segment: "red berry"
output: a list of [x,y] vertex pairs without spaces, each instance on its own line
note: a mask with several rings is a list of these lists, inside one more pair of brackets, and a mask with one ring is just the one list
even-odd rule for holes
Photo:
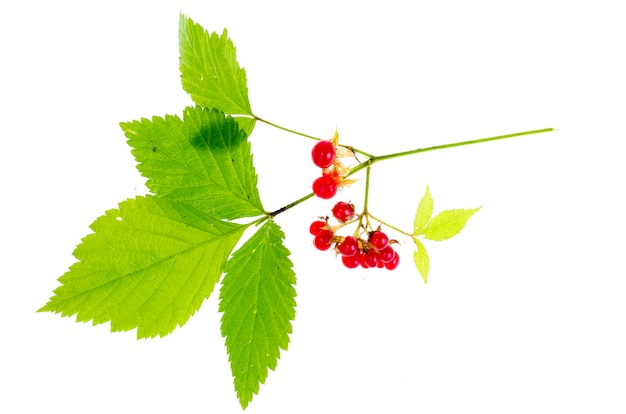
[[334,217],[341,222],[345,222],[351,219],[354,215],[354,206],[345,202],[339,202],[333,207],[332,212]]
[[360,257],[359,253],[351,256],[342,256],[342,262],[346,268],[357,268],[360,263]]
[[325,140],[321,140],[315,144],[312,150],[312,158],[315,165],[321,168],[326,168],[332,165],[336,157],[336,153],[334,145],[329,141]]
[[386,246],[388,247],[386,247],[379,252],[379,260],[383,262],[383,263],[387,263],[392,261],[396,253],[394,249],[389,245]]
[[364,268],[368,268],[371,267],[367,264],[366,259],[366,253],[362,251],[357,254],[359,257],[359,261],[360,265]]
[[388,246],[389,240],[386,234],[380,231],[376,231],[370,234],[369,242],[373,245],[375,249],[379,250],[383,250],[384,248]]
[[362,263],[364,262],[369,267],[377,267],[378,263],[377,253],[373,250],[369,250],[368,252],[364,254],[364,258]]
[[384,263],[384,267],[389,270],[393,270],[398,266],[399,262],[399,256],[397,252],[395,252],[394,258],[389,262]]
[[313,191],[318,197],[325,199],[330,199],[336,194],[337,190],[337,183],[333,178],[325,174],[315,180],[312,185]]
[[314,244],[317,249],[324,251],[329,249],[331,245],[330,241],[334,237],[334,233],[332,231],[323,229],[317,234],[314,239]]
[[353,256],[359,251],[357,239],[352,236],[346,236],[343,242],[340,243],[337,248],[339,252],[342,256],[347,257]]
[[321,221],[317,220],[319,221],[314,221],[310,226],[310,234],[315,236],[316,235],[326,226],[326,223],[323,221]]

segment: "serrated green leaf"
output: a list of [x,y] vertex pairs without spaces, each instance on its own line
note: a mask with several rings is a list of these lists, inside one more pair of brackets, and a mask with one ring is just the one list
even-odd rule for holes
[[197,107],[189,107],[184,110],[182,121],[178,116],[168,115],[164,118],[156,117],[121,124],[138,164],[137,168],[148,180],[146,184],[153,193],[164,196],[173,200],[185,202],[212,216],[227,219],[255,216],[265,213],[257,189],[257,178],[254,167],[249,142],[244,132],[240,130],[233,118],[218,111]]
[[248,94],[245,70],[240,67],[236,59],[236,50],[225,29],[220,37],[217,33],[210,34],[201,26],[189,18],[181,14],[179,24],[179,37],[180,67],[183,89],[189,93],[196,104],[209,108],[216,108],[227,114],[241,114],[252,115]]
[[432,216],[433,206],[433,200],[429,191],[429,187],[426,187],[426,191],[419,204],[416,213],[414,221],[414,235],[419,235],[424,228],[425,228]]
[[234,119],[242,130],[245,132],[246,136],[248,136],[249,137],[253,130],[256,122],[256,119],[252,118],[242,117],[235,117]]
[[416,250],[414,253],[414,262],[418,271],[423,279],[424,283],[427,283],[430,266],[430,259],[425,246],[421,243],[422,242],[415,237],[414,236],[413,240],[416,246]]
[[237,395],[241,405],[244,409],[259,390],[259,384],[264,383],[268,374],[268,368],[274,370],[280,355],[280,349],[287,350],[289,339],[288,334],[292,332],[291,322],[295,317],[295,275],[292,269],[292,263],[288,258],[289,252],[283,245],[284,234],[272,220],[268,220],[228,261],[221,291],[219,309],[222,313],[222,334],[226,339],[226,345]]
[[243,233],[245,226],[214,219],[184,204],[153,195],[126,200],[94,221],[90,228],[95,232],[86,236],[73,253],[78,260],[59,280],[62,284],[47,304],[39,310],[60,313],[64,316],[77,315],[77,322],[93,321],[93,325],[111,321],[111,331],[125,331],[137,328],[137,337],[142,338],[168,335],[178,326],[183,326],[211,293],[223,270],[229,254]]
[[445,210],[436,215],[428,224],[426,228],[422,232],[424,238],[436,241],[440,241],[448,239],[458,234],[464,227],[471,216],[480,209],[480,207],[475,209],[459,209]]

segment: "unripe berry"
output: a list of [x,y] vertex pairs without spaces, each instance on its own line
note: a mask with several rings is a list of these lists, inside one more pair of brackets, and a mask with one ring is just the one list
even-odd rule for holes
[[332,210],[333,216],[339,221],[343,223],[351,219],[354,215],[354,205],[344,202],[339,202],[335,204]]
[[325,199],[330,199],[336,194],[337,190],[337,184],[335,180],[331,176],[324,174],[313,182],[312,188],[314,193],[319,197]]
[[315,165],[321,168],[327,168],[331,166],[335,160],[336,154],[335,147],[330,141],[322,140],[317,142],[314,146],[312,150],[312,159]]

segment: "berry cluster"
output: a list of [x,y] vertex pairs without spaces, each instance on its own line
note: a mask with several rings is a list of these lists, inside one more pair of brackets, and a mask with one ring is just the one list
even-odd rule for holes
[[337,243],[336,249],[341,255],[342,263],[348,268],[355,268],[359,266],[366,268],[385,268],[389,270],[395,269],[399,263],[399,255],[389,243],[387,235],[381,231],[368,232],[369,240],[358,239],[352,236],[343,237],[341,241]]
[[[314,237],[314,246],[321,251],[329,250],[334,243],[334,251],[341,256],[342,263],[348,268],[355,268],[359,266],[366,268],[385,268],[393,271],[399,264],[399,255],[393,248],[387,235],[379,229],[372,231],[364,231],[365,239],[353,236],[340,236],[335,234],[335,229],[328,222],[328,218],[321,218],[310,225],[310,232]],[[341,228],[343,224],[354,217],[354,206],[344,202],[338,202],[332,210],[334,216],[341,224],[337,227]]]
[[340,187],[351,182],[343,177],[347,174],[347,170],[337,158],[347,155],[344,148],[339,148],[339,155],[337,146],[338,136],[336,133],[332,140],[322,140],[317,142],[312,149],[312,159],[314,164],[322,169],[322,176],[314,180],[312,187],[315,194],[319,197],[325,199],[330,199],[335,195]]
[[336,194],[338,187],[337,175],[333,175],[330,169],[334,164],[336,157],[336,152],[334,144],[331,141],[323,140],[316,143],[312,150],[312,157],[314,164],[322,169],[322,176],[317,178],[313,183],[313,192],[319,197],[325,199],[330,199]]

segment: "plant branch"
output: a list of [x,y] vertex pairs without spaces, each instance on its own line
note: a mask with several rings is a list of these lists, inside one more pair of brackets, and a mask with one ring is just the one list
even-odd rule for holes
[[370,174],[370,170],[369,166],[366,170],[366,171],[365,194],[363,212],[366,216],[368,213],[368,204],[369,194]]
[[409,237],[413,237],[413,234],[411,234],[400,229],[376,217],[370,214],[369,215],[370,217],[381,224],[386,226],[404,235]]
[[[288,132],[304,137],[318,141],[323,139],[316,137],[303,133],[278,125],[254,115],[252,116],[258,121],[262,122],[274,127],[282,130]],[[338,144],[338,145],[343,147],[349,150],[354,153],[359,153],[371,159],[372,155],[368,153],[348,145]]]
[[316,137],[296,131],[286,128],[263,119],[255,115],[254,114],[254,118],[259,121],[267,124],[276,128],[301,136],[318,141],[323,140],[320,138]]
[[314,193],[310,193],[303,197],[302,197],[295,201],[286,205],[286,206],[279,208],[279,209],[272,212],[268,212],[266,213],[268,217],[272,218],[281,213],[301,203],[314,196]]
[[346,177],[351,175],[365,168],[369,168],[373,163],[381,161],[406,156],[424,152],[437,150],[461,146],[476,144],[485,142],[505,139],[522,136],[541,133],[554,131],[554,128],[548,128],[546,129],[534,130],[492,137],[453,143],[418,149],[379,156],[374,156],[352,169]]

